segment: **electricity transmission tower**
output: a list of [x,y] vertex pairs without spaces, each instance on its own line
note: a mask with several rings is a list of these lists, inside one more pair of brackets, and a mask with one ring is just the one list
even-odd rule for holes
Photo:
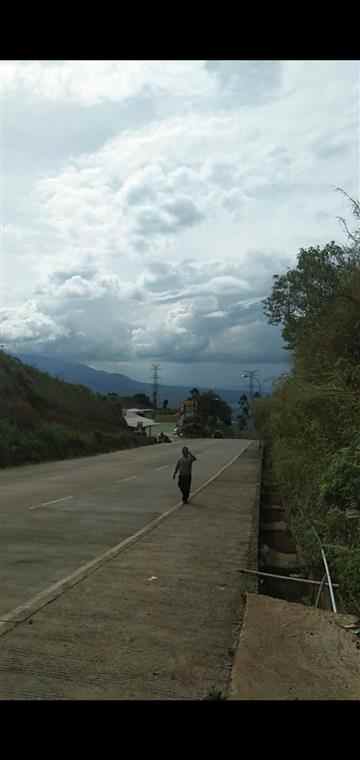
[[261,385],[259,380],[256,376],[258,372],[258,370],[246,370],[241,376],[249,379],[249,392],[250,400],[254,399],[253,398],[254,392],[253,385],[254,379],[258,382],[261,393]]
[[158,378],[158,373],[160,365],[158,364],[153,363],[152,365],[152,369],[153,391],[153,403],[154,409],[158,409],[158,385],[159,387]]

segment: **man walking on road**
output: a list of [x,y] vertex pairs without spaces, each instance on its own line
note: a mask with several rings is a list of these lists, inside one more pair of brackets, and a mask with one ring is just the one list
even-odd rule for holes
[[189,450],[186,446],[182,450],[182,456],[177,462],[173,476],[174,480],[178,471],[179,473],[178,484],[179,488],[182,493],[182,498],[183,504],[188,503],[191,487],[192,469],[192,465],[196,458]]

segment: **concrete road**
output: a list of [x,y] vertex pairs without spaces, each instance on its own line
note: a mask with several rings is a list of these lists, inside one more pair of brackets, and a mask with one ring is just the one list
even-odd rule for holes
[[[10,469],[0,472],[0,575],[1,581],[0,604],[0,620],[16,608],[123,540],[135,533],[179,501],[180,494],[172,476],[174,465],[181,451],[183,443],[177,442],[85,458]],[[247,440],[194,440],[188,444],[197,457],[193,470],[193,491],[198,488],[249,445]]]
[[[257,552],[260,461],[258,443],[249,441],[200,441],[192,446],[199,456],[196,480],[198,485],[211,473],[220,472],[186,505],[157,518],[156,528],[144,528],[140,538],[124,549],[123,543],[104,554],[84,570],[73,572],[68,580],[42,593],[7,622],[0,621],[0,699],[203,699],[215,694],[226,695],[244,610],[244,591],[256,591],[256,583],[241,572],[242,568],[256,565]],[[84,518],[84,511],[77,512],[71,524],[75,541],[67,540],[66,519],[71,520],[71,511],[63,513],[63,546],[57,534],[56,554],[61,568],[67,556],[75,564],[79,550],[84,551],[91,535],[104,545],[109,534],[113,543],[128,526],[129,513],[139,525],[147,521],[153,510],[174,504],[176,491],[161,459],[171,459],[178,447],[137,453],[139,473],[143,472],[142,495],[128,489],[127,504],[117,508],[109,485],[107,490],[98,483],[97,502],[88,507],[90,517],[98,526],[81,521],[75,532],[76,519]],[[47,536],[56,513],[51,506],[33,510],[30,515],[47,514]],[[38,530],[43,550],[50,545],[49,540]],[[107,535],[105,525],[108,520],[112,528]],[[148,456],[155,467],[150,468]],[[102,470],[99,465],[97,481]],[[43,568],[48,568],[48,557]]]

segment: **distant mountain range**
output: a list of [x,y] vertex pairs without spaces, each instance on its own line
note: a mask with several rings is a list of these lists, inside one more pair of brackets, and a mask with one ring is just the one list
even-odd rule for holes
[[[70,362],[61,357],[42,354],[26,353],[16,353],[19,359],[24,363],[46,372],[53,376],[60,378],[70,383],[82,384],[97,392],[104,394],[113,392],[123,396],[131,396],[137,393],[144,393],[152,398],[152,384],[134,380],[126,375],[97,370],[86,365]],[[188,386],[159,385],[159,406],[167,398],[170,407],[177,407],[189,394],[190,389],[195,386],[201,391],[208,390],[208,388],[203,388],[195,383]],[[228,403],[233,406],[238,402],[240,394],[248,389],[243,387],[235,390],[216,388],[216,392]]]

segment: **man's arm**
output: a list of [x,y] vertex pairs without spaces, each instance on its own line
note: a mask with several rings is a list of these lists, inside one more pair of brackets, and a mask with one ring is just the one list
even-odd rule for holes
[[173,475],[173,479],[175,479],[175,477],[179,469],[179,459],[178,461],[175,468]]

